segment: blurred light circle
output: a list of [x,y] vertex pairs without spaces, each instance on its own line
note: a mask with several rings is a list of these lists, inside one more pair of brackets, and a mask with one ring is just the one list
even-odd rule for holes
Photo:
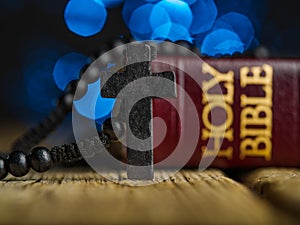
[[35,111],[40,112],[49,112],[55,105],[55,100],[59,94],[59,90],[56,86],[53,80],[52,75],[52,71],[51,67],[53,66],[51,59],[46,57],[37,59],[32,63],[27,65],[24,71],[24,81],[27,98],[27,103],[26,101],[27,106]]
[[115,99],[109,98],[102,98],[100,94],[100,78],[99,80],[93,83],[88,85],[88,89],[87,92],[84,97],[78,100],[74,101],[74,107],[76,108],[77,112],[86,117],[90,119],[97,120],[99,124],[100,123],[111,116],[111,112],[114,105]]
[[147,2],[154,3],[159,1],[161,0],[144,0]]
[[154,30],[160,26],[167,23],[171,23],[172,21],[167,11],[162,7],[156,4],[152,9],[149,20],[152,28],[152,30]]
[[[152,31],[152,27],[150,23],[150,19],[151,15],[154,5],[152,4],[147,4],[143,5],[134,10],[130,18],[128,26],[130,30],[140,34],[144,34],[151,33]],[[154,18],[161,18],[158,16]]]
[[122,10],[122,12],[123,20],[128,27],[130,19],[133,12],[136,9],[146,3],[142,0],[125,0],[124,3]]
[[181,0],[189,4],[190,5],[194,4],[197,0]]
[[83,66],[89,62],[88,57],[78,53],[73,52],[65,55],[59,58],[56,63],[53,70],[53,77],[56,84],[61,90],[65,90],[66,86],[68,85],[70,81],[77,79],[79,79],[79,75],[81,70]]
[[85,37],[93,35],[101,31],[105,23],[107,17],[107,13],[106,9],[103,4],[99,4],[100,1],[97,2],[93,0],[70,0],[66,6],[64,15],[65,21],[69,29],[73,32],[81,36]]
[[[226,13],[233,12],[240,13],[248,17],[251,21],[255,31],[259,33],[260,33],[261,29],[262,29],[263,21],[266,19],[268,8],[267,6],[269,1],[265,0],[253,0],[249,1],[241,0],[215,0],[217,7],[218,5],[219,16],[225,15]],[[266,29],[265,25],[263,29]]]
[[182,26],[186,28],[187,29],[189,29],[192,23],[193,19],[193,15],[191,10],[188,4],[185,2],[178,0],[162,0],[157,3],[153,9],[153,14],[157,16],[157,17],[161,17],[161,11],[160,7],[164,8],[170,18],[171,22]]
[[217,15],[217,8],[213,0],[198,0],[196,3],[190,6],[193,16],[193,20],[192,24],[190,28],[190,33],[194,35],[197,34],[202,33],[210,29],[213,25],[216,19]]
[[220,56],[229,54],[230,55],[237,52],[241,53],[245,50],[243,42],[242,42],[237,34],[231,31],[224,29],[219,29],[213,31],[206,36],[202,44],[201,49],[201,53],[210,56]]
[[133,38],[137,41],[151,40],[152,33],[153,32],[144,34],[136,32],[135,32],[131,30],[131,34]]
[[218,30],[219,29],[226,29],[231,31],[237,34],[242,42],[244,43],[245,49],[248,49],[254,37],[254,29],[250,20],[248,17],[242,14],[234,12],[231,12],[224,15],[217,19],[215,25],[214,24],[214,29]]
[[58,58],[65,53],[70,51],[69,47],[56,39],[53,39],[50,35],[45,36],[41,34],[30,33],[30,35],[25,35],[21,37],[25,44],[19,50],[19,54],[22,60],[21,66],[22,82],[18,78],[18,87],[24,90],[19,97],[25,108],[29,109],[31,113],[35,112],[39,112],[40,115],[44,115],[55,107],[57,99],[63,93],[57,86],[53,78],[53,68]]
[[101,4],[102,4],[107,8],[112,8],[117,7],[123,3],[125,1],[123,0],[93,0],[100,3]]
[[160,26],[156,29],[154,30],[152,35],[151,38],[153,40],[171,40],[172,42],[179,41],[179,40],[186,41],[190,43],[192,43],[192,39],[187,28],[179,24],[173,23],[167,23],[165,24]]

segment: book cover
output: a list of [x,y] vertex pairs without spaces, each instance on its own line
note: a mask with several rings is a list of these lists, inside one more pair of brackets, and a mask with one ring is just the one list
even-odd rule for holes
[[[161,162],[172,154],[185,130],[182,129],[182,125],[190,120],[189,110],[194,107],[196,108],[199,120],[199,135],[196,147],[187,163],[183,162],[186,155],[190,149],[182,150],[182,163],[181,156],[167,162],[168,166],[177,166],[183,163],[188,167],[198,167],[201,159],[217,155],[211,166],[223,168],[247,168],[265,166],[300,166],[300,149],[299,110],[300,61],[293,59],[236,59],[232,58],[218,59],[204,59],[200,66],[199,62],[185,57],[175,57],[165,56],[160,58],[174,65],[181,65],[180,69],[157,62],[152,63],[153,72],[171,70],[175,71],[177,84],[185,90],[192,100],[194,106],[189,103],[183,95],[179,94],[174,100],[177,107],[172,106],[166,99],[153,99],[153,117],[159,117],[163,119],[167,127],[165,138],[161,141],[157,136],[160,126],[155,119],[153,123],[154,137],[154,157],[155,163]],[[206,77],[200,86],[181,68],[196,68],[199,77]],[[213,122],[211,116],[212,111],[218,114],[219,110],[220,118]],[[222,93],[216,94],[213,90],[216,85],[220,86]],[[222,97],[225,104],[218,104]],[[183,141],[187,142],[192,141],[188,137]]]

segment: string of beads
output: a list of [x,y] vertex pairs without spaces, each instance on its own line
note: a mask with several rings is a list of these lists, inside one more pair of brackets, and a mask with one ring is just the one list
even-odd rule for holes
[[[83,159],[82,153],[79,149],[84,149],[85,153],[84,157],[92,157],[98,149],[100,142],[107,150],[110,146],[110,141],[118,140],[112,127],[111,120],[109,119],[103,123],[101,132],[98,137],[88,138],[78,143],[65,144],[60,146],[55,146],[50,149],[40,146],[34,147],[50,134],[51,132],[55,130],[65,117],[72,109],[73,101],[82,98],[86,94],[88,84],[96,81],[99,77],[95,75],[91,76],[82,77],[89,65],[87,64],[81,69],[80,76],[81,79],[71,81],[67,86],[63,94],[59,99],[56,107],[45,119],[29,130],[14,142],[11,149],[12,151],[7,158],[0,157],[0,180],[6,177],[9,173],[14,176],[19,177],[26,175],[29,172],[30,168],[38,172],[44,172],[48,170],[58,163],[71,163]],[[119,134],[125,133],[125,129],[122,123],[113,126],[118,129]],[[125,44],[121,41],[116,41],[109,47],[115,47],[121,44]],[[183,42],[178,44],[183,45],[187,44]],[[190,45],[184,47],[192,48]],[[100,55],[94,56],[96,58]],[[75,98],[75,91],[76,93],[76,99]]]
[[36,147],[32,149],[30,154],[26,154],[25,152],[21,151],[15,151],[11,152],[7,159],[0,157],[0,179],[5,178],[9,173],[15,177],[19,177],[23,176],[27,174],[31,168],[37,172],[44,172],[50,169],[54,165],[58,163],[70,163],[78,161],[82,159],[83,157],[79,149],[85,149],[85,157],[93,157],[98,147],[101,146],[100,143],[107,149],[110,147],[110,137],[104,133],[100,133],[99,137],[87,138],[77,144],[76,143],[66,144],[59,146],[55,146],[50,149],[40,146]]
[[[12,151],[7,158],[0,157],[0,180],[6,177],[8,173],[16,177],[20,177],[25,175],[29,172],[30,168],[38,172],[44,172],[48,170],[58,163],[66,164],[78,161],[83,158],[78,146],[79,145],[81,149],[87,149],[86,153],[90,154],[84,157],[91,157],[96,152],[94,148],[99,145],[100,140],[105,147],[105,148],[109,148],[110,142],[109,136],[101,132],[98,137],[88,138],[78,143],[65,144],[60,146],[55,146],[50,149],[40,146],[34,147],[59,126],[65,117],[72,109],[74,97],[76,91],[76,99],[79,99],[84,96],[87,90],[87,85],[90,80],[84,79],[79,80],[72,80],[67,86],[62,96],[58,99],[56,107],[46,118],[34,127],[30,129],[14,142],[11,149]],[[80,78],[88,67],[88,64],[81,69]],[[30,149],[32,149],[29,154],[28,153]]]
[[[65,117],[72,109],[73,102],[76,91],[76,98],[79,99],[84,96],[87,90],[87,82],[82,79],[80,80],[74,80],[69,83],[66,88],[62,96],[58,99],[57,104],[55,108],[44,120],[39,123],[34,127],[30,129],[14,142],[11,149],[12,151],[16,151],[21,149],[24,151],[28,151],[34,146],[41,142],[45,138],[53,131],[59,126]],[[88,64],[82,68],[80,74],[83,74],[87,68]]]
[[[89,66],[87,63],[81,70],[79,75],[79,79],[71,81],[67,86],[62,96],[58,100],[55,108],[44,120],[40,122],[34,127],[30,129],[13,143],[10,155],[6,158],[0,156],[0,180],[5,178],[9,173],[17,178],[26,175],[30,170],[30,168],[38,172],[44,172],[48,170],[58,163],[69,164],[81,160],[83,157],[79,149],[85,149],[84,157],[92,157],[97,151],[100,146],[104,146],[107,150],[110,146],[110,141],[116,139],[116,137],[111,123],[111,119],[107,119],[102,126],[102,131],[98,137],[88,138],[78,143],[65,144],[60,146],[55,146],[50,149],[41,146],[35,147],[40,142],[59,126],[67,114],[72,110],[73,100],[79,100],[86,94],[87,90],[88,84],[96,81],[99,77],[95,74],[83,77],[83,75]],[[124,128],[121,123],[116,125],[120,130],[119,133],[124,132]]]

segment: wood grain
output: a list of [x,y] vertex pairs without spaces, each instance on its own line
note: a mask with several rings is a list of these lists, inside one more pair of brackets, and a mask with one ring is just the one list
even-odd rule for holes
[[[281,212],[265,201],[256,196],[244,186],[232,180],[217,170],[208,170],[203,172],[186,170],[180,172],[168,179],[168,171],[160,171],[157,177],[164,178],[163,182],[157,184],[141,187],[131,187],[132,181],[123,180],[122,175],[117,175],[124,185],[114,183],[87,169],[79,169],[72,168],[62,171],[53,171],[43,174],[30,173],[27,177],[21,178],[8,177],[0,183],[0,224],[117,224],[283,224],[297,224],[292,218]],[[116,174],[105,174],[112,177]]]

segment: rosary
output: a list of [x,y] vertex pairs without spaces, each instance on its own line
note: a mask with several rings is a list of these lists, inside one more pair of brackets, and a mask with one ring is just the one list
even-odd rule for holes
[[[110,118],[103,123],[99,137],[95,137],[87,138],[78,143],[65,144],[61,146],[55,146],[50,149],[41,146],[33,147],[46,137],[61,123],[64,118],[72,109],[74,97],[79,98],[83,97],[87,87],[86,79],[93,82],[100,77],[89,77],[83,76],[83,81],[79,80],[73,80],[67,86],[64,93],[59,99],[56,108],[44,120],[28,131],[21,137],[15,141],[12,147],[12,151],[6,159],[0,157],[0,178],[2,179],[6,177],[8,173],[16,177],[20,177],[26,175],[32,167],[33,171],[44,172],[50,169],[54,164],[61,163],[72,163],[83,159],[79,146],[87,151],[86,157],[93,157],[100,142],[108,149],[112,141],[118,141],[115,133],[127,133],[122,121],[117,121],[113,127]],[[130,115],[120,115],[120,119],[126,116],[130,117],[129,122],[130,128],[135,136],[141,139],[149,138],[146,144],[148,151],[142,151],[139,149],[144,147],[145,143],[136,146],[137,150],[127,146],[127,178],[136,180],[147,179],[153,179],[154,175],[153,166],[152,131],[149,127],[149,123],[152,118],[152,101],[150,96],[139,101],[130,112]],[[102,97],[114,98],[127,84],[141,78],[150,76],[157,77],[162,77],[170,80],[175,84],[175,74],[170,71],[159,73],[150,73],[150,63],[156,56],[156,52],[155,47],[144,43],[128,44],[124,52],[125,59],[139,61],[144,60],[145,56],[150,61],[145,61],[127,65],[126,67],[111,76],[105,83],[101,90]],[[169,97],[176,97],[175,85],[167,94]],[[82,68],[81,75],[83,75],[88,65]],[[126,98],[124,98],[121,104],[126,104]],[[102,80],[105,76],[105,71],[102,76]],[[112,128],[118,127],[117,131]],[[144,88],[148,88],[147,83]],[[127,142],[131,142],[128,138]]]
[[[213,0],[207,1],[188,0],[178,1],[164,0],[160,1],[140,0],[136,1],[126,0],[109,1],[105,0],[70,0],[66,7],[64,16],[66,24],[71,31],[81,36],[86,37],[101,31],[106,19],[107,13],[106,9],[123,4],[122,12],[124,21],[130,30],[135,40],[168,40],[174,42],[182,41],[187,46],[192,48],[192,41],[197,47],[201,46],[200,52],[210,56],[232,54],[236,52],[243,53],[250,45],[254,36],[253,28],[249,19],[242,14],[231,12],[217,18],[217,8]],[[121,111],[128,103],[128,98],[121,99],[119,120],[115,120],[113,125],[111,118],[104,121],[97,137],[86,138],[77,143],[66,144],[49,148],[36,146],[52,132],[62,122],[66,115],[72,111],[73,101],[81,99],[87,92],[88,84],[93,83],[99,79],[105,81],[105,72],[98,74],[90,74],[83,76],[90,65],[86,64],[81,70],[79,79],[71,81],[66,87],[62,96],[58,99],[56,107],[45,119],[29,130],[14,142],[8,157],[0,157],[0,179],[4,179],[9,173],[16,177],[25,176],[32,169],[38,172],[45,172],[57,164],[67,164],[79,161],[87,157],[93,157],[100,143],[107,149],[112,148],[112,143],[119,142],[116,133],[124,135],[128,144],[133,141],[125,134],[130,130],[134,136],[142,140],[148,139],[142,146],[137,145],[135,149],[127,146],[127,178],[139,180],[143,179],[150,180],[154,178],[153,163],[152,128],[149,124],[152,118],[152,97],[148,97],[141,100],[132,108],[129,114]],[[174,86],[169,88],[166,97],[172,98],[176,97],[175,82],[175,74],[171,71],[159,73],[151,73],[150,66],[151,61],[156,57],[156,48],[149,44],[142,42],[129,45],[123,53],[123,61],[129,61],[133,59],[140,62],[128,65],[113,74],[101,89],[101,96],[105,98],[115,98],[120,91],[128,84],[141,78],[150,77],[160,77],[165,78],[173,82]],[[129,127],[121,120],[125,117],[129,118]],[[80,149],[85,149],[84,158]],[[148,151],[140,151],[144,146]],[[149,88],[145,83],[144,89]],[[141,21],[145,22],[141,27]],[[248,35],[243,35],[244,31]]]

